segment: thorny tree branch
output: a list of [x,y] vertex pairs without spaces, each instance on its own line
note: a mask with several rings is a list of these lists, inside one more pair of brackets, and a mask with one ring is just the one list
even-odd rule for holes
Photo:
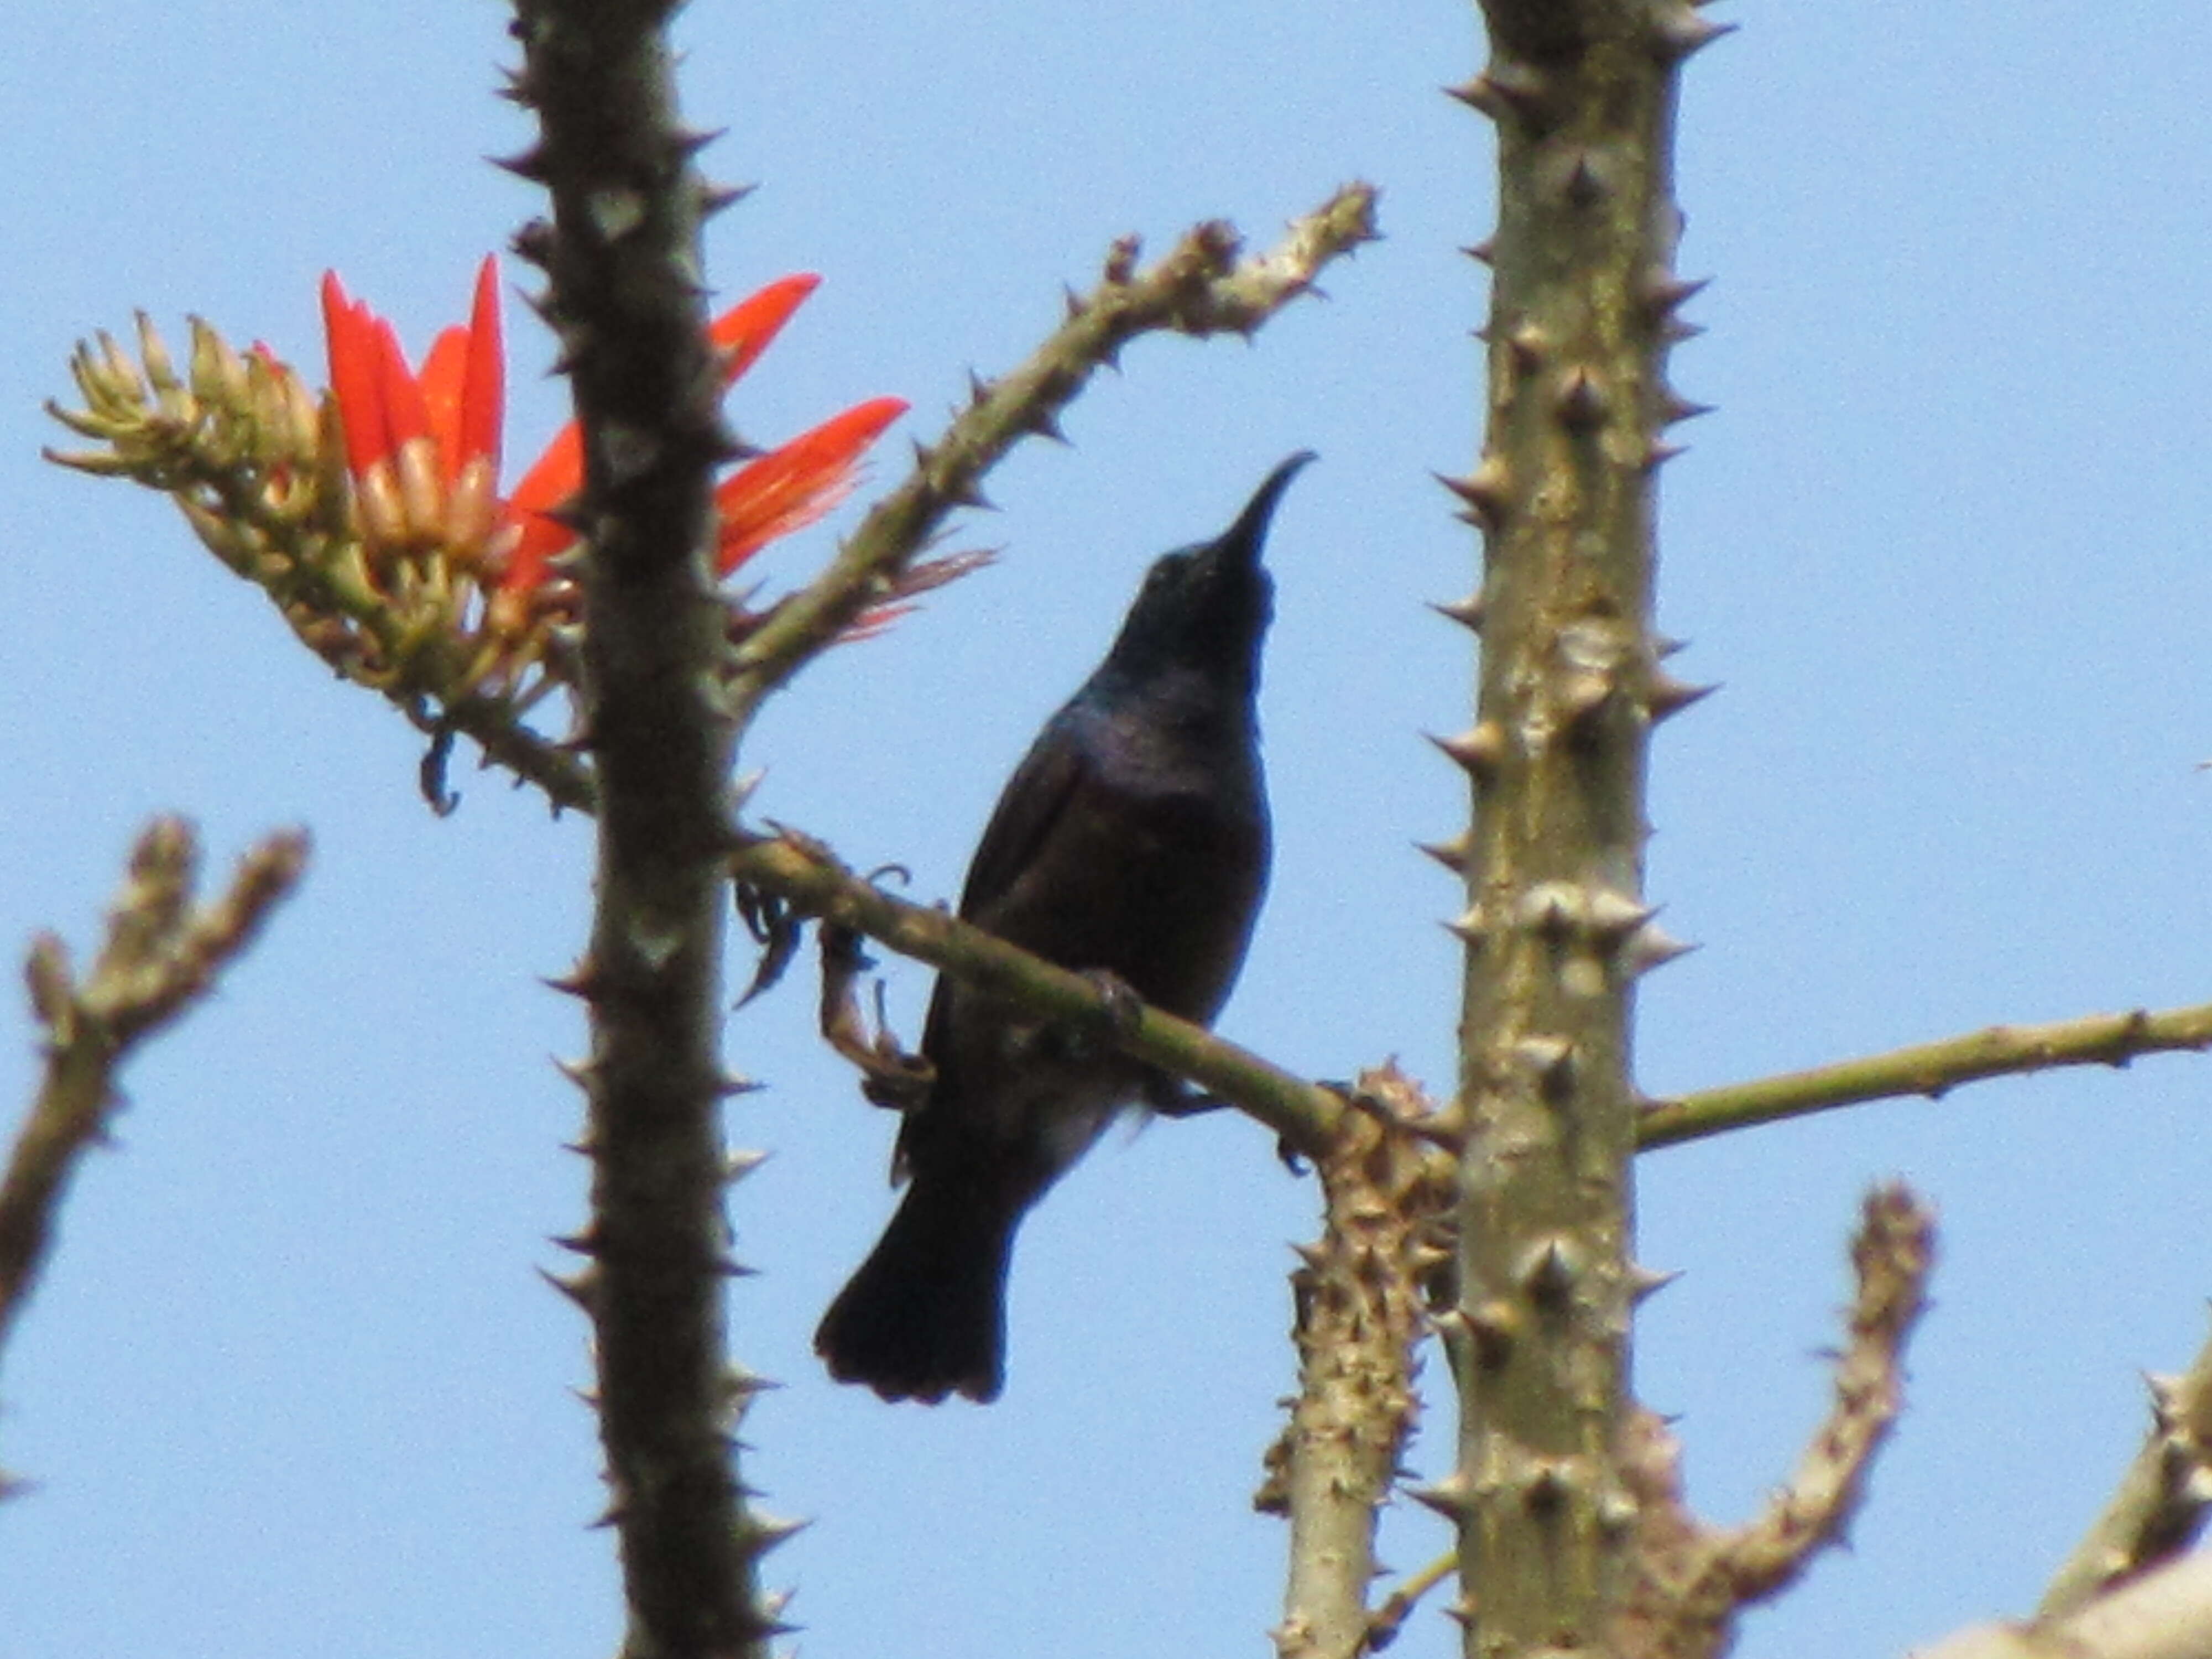
[[87,1148],[100,1141],[121,1099],[113,1082],[117,1069],[138,1042],[173,1020],[210,990],[220,973],[250,945],[267,915],[295,884],[306,864],[307,837],[297,831],[270,836],[244,857],[228,890],[208,904],[196,904],[198,851],[194,829],[182,818],[163,817],[147,827],[133,850],[125,884],[110,913],[106,939],[88,977],[76,979],[63,940],[50,933],[35,939],[26,966],[33,1008],[46,1033],[45,1071],[39,1095],[16,1138],[0,1188],[0,1350],[51,1246],[57,1210],[78,1160]]
[[1200,337],[1228,331],[1247,336],[1310,287],[1322,267],[1375,238],[1373,186],[1358,183],[1340,189],[1316,211],[1294,222],[1285,240],[1267,252],[1240,258],[1240,239],[1225,222],[1200,223],[1152,266],[1139,270],[1134,237],[1115,244],[1099,285],[1085,296],[1069,296],[1067,319],[1022,365],[996,382],[976,381],[971,401],[935,445],[919,447],[912,473],[872,511],[830,567],[787,601],[738,649],[735,693],[739,723],[871,605],[891,598],[894,579],[959,507],[984,506],[982,477],[1024,436],[1060,437],[1059,416],[1099,367],[1114,363],[1124,345],[1143,333],[1170,331]]
[[1933,1213],[1906,1187],[1893,1182],[1868,1194],[1850,1254],[1856,1279],[1845,1348],[1837,1359],[1834,1401],[1789,1483],[1771,1498],[1763,1513],[1740,1528],[1714,1529],[1695,1520],[1681,1500],[1674,1441],[1655,1418],[1638,1411],[1630,1423],[1626,1460],[1641,1511],[1632,1588],[1617,1650],[1653,1659],[1705,1659],[1725,1651],[1741,1608],[1780,1592],[1801,1575],[1819,1550],[1840,1543],[1863,1499],[1872,1461],[1902,1408],[1903,1351],[1924,1307],[1934,1248]]
[[758,1382],[730,1364],[723,1290],[732,1264],[724,1191],[733,1170],[723,1142],[722,968],[736,726],[720,684],[728,665],[730,610],[709,566],[714,468],[729,454],[700,282],[700,218],[717,198],[691,162],[703,140],[679,124],[666,4],[652,0],[516,0],[514,32],[524,56],[511,93],[538,118],[538,142],[510,166],[547,187],[554,220],[526,228],[517,245],[550,278],[541,310],[559,336],[583,438],[585,487],[571,511],[586,547],[576,568],[583,609],[579,716],[598,791],[595,908],[588,947],[569,983],[590,1008],[590,1056],[570,1073],[584,1089],[592,1182],[589,1223],[568,1244],[586,1263],[563,1286],[592,1319],[598,1417],[628,1616],[624,1659],[763,1659],[781,1623],[760,1583],[762,1558],[790,1528],[761,1512],[741,1476],[736,1428]]
[[1469,818],[1458,842],[1467,908],[1451,926],[1464,945],[1457,1089],[1470,1128],[1460,1168],[1457,1303],[1439,1323],[1458,1386],[1457,1509],[1463,1583],[1475,1588],[1461,1645],[1468,1659],[1563,1649],[1600,1650],[1626,1584],[1619,1544],[1629,1503],[1619,1428],[1627,1413],[1636,1095],[1630,1076],[1634,983],[1672,952],[1642,894],[1648,751],[1654,726],[1686,704],[1654,633],[1656,471],[1673,450],[1663,434],[1689,407],[1666,377],[1686,285],[1673,274],[1680,219],[1671,183],[1678,27],[1695,13],[1672,0],[1483,0],[1492,52],[1487,67],[1455,94],[1496,124],[1498,216],[1484,360],[1474,379],[1488,411],[1480,459],[1449,487],[1482,535],[1470,592],[1448,613],[1480,633],[1473,725],[1439,745],[1464,770]]
[[2097,1596],[2189,1548],[2200,1532],[2212,1499],[2212,1340],[2208,1341],[2185,1374],[2148,1377],[2153,1402],[2153,1426],[2106,1509],[2057,1574],[2037,1611],[2039,1619],[2053,1620],[2087,1605]]
[[1414,1356],[1429,1303],[1449,1299],[1437,1281],[1449,1275],[1452,1166],[1425,1138],[1436,1110],[1393,1064],[1360,1077],[1330,1143],[1317,1158],[1326,1217],[1320,1242],[1300,1249],[1301,1265],[1292,1276],[1300,1388],[1282,1437],[1267,1455],[1267,1480],[1255,1504],[1290,1521],[1290,1567],[1283,1622],[1271,1633],[1280,1659],[1356,1659],[1384,1629],[1367,1605],[1376,1570],[1373,1538],[1379,1509],[1389,1494],[1415,1421]]
[[1876,1454],[1904,1407],[1904,1351],[1926,1306],[1927,1285],[1934,1263],[1934,1212],[1902,1183],[1891,1183],[1869,1194],[1850,1253],[1857,1286],[1849,1316],[1846,1345],[1836,1362],[1833,1404],[1790,1480],[1750,1523],[1720,1535],[1716,1559],[1740,1605],[1771,1597],[1797,1578],[1817,1550],[1840,1543],[1864,1498],[1866,1480]]
[[2063,1066],[2098,1065],[2123,1067],[2143,1053],[2212,1048],[2212,1003],[2155,1012],[2142,1010],[2089,1016],[2040,1025],[2000,1025],[1943,1040],[1682,1096],[1649,1105],[1638,1119],[1638,1143],[1644,1149],[1675,1145],[1739,1127],[1774,1122],[1830,1109],[1900,1096],[1920,1095],[1937,1099],[1960,1084]]

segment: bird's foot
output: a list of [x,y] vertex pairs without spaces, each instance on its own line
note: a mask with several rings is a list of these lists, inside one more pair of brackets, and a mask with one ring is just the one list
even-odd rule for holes
[[859,933],[824,919],[818,928],[823,981],[819,1014],[821,1034],[834,1049],[861,1071],[861,1094],[872,1104],[904,1112],[917,1110],[927,1100],[936,1071],[927,1058],[904,1051],[890,1028],[885,1009],[883,981],[876,981],[872,1024],[863,1009],[859,978],[873,963],[863,951]]

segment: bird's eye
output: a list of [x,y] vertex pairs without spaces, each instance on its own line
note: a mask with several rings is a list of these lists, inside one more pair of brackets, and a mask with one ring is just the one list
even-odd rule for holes
[[1182,555],[1170,555],[1158,560],[1148,575],[1144,590],[1147,595],[1156,594],[1179,586],[1184,580],[1188,560]]

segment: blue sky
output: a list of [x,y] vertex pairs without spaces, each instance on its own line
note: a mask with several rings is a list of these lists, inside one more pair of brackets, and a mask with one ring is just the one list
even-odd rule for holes
[[[414,791],[416,740],[373,698],[331,681],[163,504],[40,463],[73,341],[144,307],[178,333],[192,311],[312,366],[326,264],[412,343],[460,314],[475,261],[539,210],[483,157],[521,147],[521,115],[491,95],[509,52],[498,7],[27,1],[12,16],[0,146],[18,183],[0,244],[0,948],[58,925],[82,945],[150,813],[181,810],[226,861],[255,833],[305,823],[318,844],[307,889],[210,1007],[148,1053],[0,1382],[0,1462],[40,1484],[0,1512],[6,1655],[599,1654],[618,1635],[573,1311],[538,1281],[582,1211],[577,1103],[547,1058],[580,1047],[577,1010],[546,990],[586,927],[586,828],[474,773],[442,823]],[[2084,23],[2076,8],[1883,5],[1729,9],[1743,28],[1698,61],[1685,88],[1683,271],[1713,277],[1674,377],[1717,407],[1664,486],[1662,623],[1724,688],[1656,745],[1650,894],[1703,948],[1648,983],[1639,1073],[1658,1094],[2012,1021],[2212,998],[2211,130],[2200,92],[2212,15],[2163,0]],[[1275,883],[1224,1030],[1291,1066],[1334,1077],[1392,1054],[1438,1084],[1450,1073],[1450,884],[1408,844],[1452,827],[1459,794],[1421,732],[1464,722],[1472,669],[1462,635],[1419,602],[1464,592],[1476,553],[1429,471],[1465,466],[1478,434],[1480,273],[1453,250],[1486,233],[1487,130],[1435,90],[1480,62],[1473,13],[1445,6],[697,7],[684,19],[686,113],[727,129],[707,162],[763,187],[709,240],[713,279],[731,296],[790,270],[820,271],[818,295],[746,381],[733,414],[755,439],[777,439],[865,395],[911,398],[925,437],[966,381],[1017,362],[1129,229],[1164,245],[1188,222],[1228,216],[1256,240],[1354,175],[1377,182],[1387,238],[1255,346],[1139,343],[1070,416],[1073,449],[1033,447],[952,540],[1005,550],[879,643],[835,653],[763,721],[746,763],[769,769],[758,805],[866,863],[900,860],[923,898],[951,896],[1000,781],[1103,649],[1148,559],[1218,528],[1275,460],[1313,447],[1278,521],[1264,714],[1278,833]],[[1313,1224],[1263,1134],[1228,1115],[1112,1136],[1031,1220],[1016,1268],[1006,1398],[988,1410],[891,1408],[823,1378],[806,1351],[820,1310],[888,1211],[887,1121],[810,1034],[811,998],[795,984],[732,1022],[732,1061],[772,1086],[738,1104],[732,1133],[775,1158],[738,1194],[737,1355],[786,1382],[754,1422],[750,1477],[781,1511],[814,1518],[772,1563],[811,1653],[1255,1651],[1277,1613],[1283,1533],[1249,1511],[1288,1382],[1286,1245]],[[1868,1109],[1652,1157],[1639,1187],[1642,1255],[1686,1276],[1650,1308],[1638,1383],[1680,1419],[1693,1498],[1739,1519],[1788,1468],[1823,1399],[1846,1228],[1873,1180],[1905,1176],[1942,1206],[1937,1302],[1914,1353],[1911,1405],[1854,1549],[1746,1630],[1752,1659],[1896,1652],[1972,1617],[2023,1609],[2102,1499],[2144,1423],[2142,1370],[2183,1363],[2212,1293],[2212,1061],[2157,1059]],[[563,416],[550,347],[512,307],[511,453],[531,453]],[[0,1033],[0,1116],[32,1087],[27,1017]],[[1410,1571],[1444,1546],[1425,1512],[1390,1517],[1387,1554]],[[766,568],[793,581],[826,554],[836,525],[781,546]],[[1452,1632],[1424,1614],[1400,1641],[1409,1659],[1444,1654]],[[892,1006],[911,1031],[928,977],[891,969]]]

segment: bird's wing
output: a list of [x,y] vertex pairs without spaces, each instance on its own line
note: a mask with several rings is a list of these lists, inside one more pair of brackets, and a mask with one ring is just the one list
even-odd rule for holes
[[[1022,877],[1082,791],[1092,770],[1075,733],[1067,731],[1065,710],[1048,723],[1004,788],[972,860],[963,891],[959,915],[988,928],[994,925],[994,912]],[[948,1037],[950,981],[940,975],[932,996],[925,1024],[922,1052],[939,1069],[932,1101],[957,1095],[961,1079],[951,1074],[957,1063]],[[892,1180],[902,1182],[909,1174],[920,1120],[932,1115],[927,1102],[902,1122],[893,1158]]]
[[1024,757],[1001,793],[971,862],[960,902],[960,915],[989,927],[991,911],[1035,861],[1039,850],[1091,775],[1087,746],[1069,726],[1069,715],[1065,710],[1053,718]]

